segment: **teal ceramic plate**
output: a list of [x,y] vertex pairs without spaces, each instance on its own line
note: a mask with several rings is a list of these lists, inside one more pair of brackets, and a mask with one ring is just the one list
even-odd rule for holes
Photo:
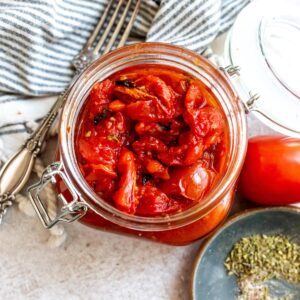
[[[242,237],[257,234],[268,234],[266,235],[280,234],[285,235],[300,243],[300,209],[288,207],[278,207],[276,208],[264,208],[251,210],[247,210],[234,216],[220,228],[204,243],[196,260],[193,276],[192,285],[192,299],[197,300],[233,300],[238,296],[239,292],[235,276],[228,276],[224,266],[224,261],[234,244]],[[292,287],[295,297],[292,299],[300,299],[300,287]]]

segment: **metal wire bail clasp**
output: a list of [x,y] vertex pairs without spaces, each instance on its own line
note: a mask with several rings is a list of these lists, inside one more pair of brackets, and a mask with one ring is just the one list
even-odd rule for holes
[[228,65],[230,66],[223,67],[219,67],[220,69],[225,75],[229,80],[234,89],[237,93],[243,104],[245,109],[245,112],[248,113],[252,111],[258,111],[256,104],[260,97],[257,93],[253,93],[253,92],[249,90],[243,81],[240,76],[240,67],[238,66]]
[[[29,197],[33,206],[41,221],[45,228],[50,228],[60,221],[69,223],[74,221],[82,217],[86,212],[88,207],[85,203],[81,201],[78,195],[66,175],[63,171],[63,166],[61,162],[54,162],[46,168],[41,177],[40,181],[34,184],[28,188]],[[62,193],[58,194],[57,198],[62,205],[57,215],[54,219],[51,219],[40,196],[40,194],[46,185],[50,183],[56,185],[58,178],[60,178],[68,189],[72,196],[72,200],[68,202]]]

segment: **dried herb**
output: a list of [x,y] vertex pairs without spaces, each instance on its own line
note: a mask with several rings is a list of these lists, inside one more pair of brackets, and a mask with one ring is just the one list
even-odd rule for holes
[[112,133],[107,136],[107,137],[109,141],[112,141],[119,142],[120,138],[121,137],[117,134],[114,134]]
[[[279,235],[252,235],[254,236],[245,237],[236,243],[226,259],[224,264],[229,273],[229,275],[234,274],[239,277],[239,283],[242,293],[249,292],[253,293],[254,289],[249,287],[249,281],[254,287],[256,284],[256,291],[260,292],[260,299],[270,299],[268,296],[269,291],[267,286],[261,285],[260,283],[273,279],[285,280],[295,284],[300,283],[300,246],[294,242],[290,241],[287,237]],[[252,299],[257,299],[252,296]]]
[[124,86],[128,88],[134,88],[135,86],[134,82],[131,81],[127,79],[123,80],[116,80],[116,82],[115,82],[117,86]]

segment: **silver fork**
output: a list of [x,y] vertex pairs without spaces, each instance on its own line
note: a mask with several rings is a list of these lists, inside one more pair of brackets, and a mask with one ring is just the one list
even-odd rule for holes
[[[30,176],[34,163],[36,157],[39,153],[50,128],[57,116],[59,110],[65,101],[71,88],[79,75],[90,64],[98,57],[110,51],[115,45],[123,27],[125,28],[117,45],[118,48],[125,44],[138,12],[141,0],[111,0],[105,9],[103,14],[98,23],[81,52],[76,56],[72,62],[76,70],[75,75],[68,87],[58,98],[47,115],[43,119],[39,126],[25,142],[21,148],[4,164],[0,171],[0,225],[4,215],[9,207],[13,204],[16,194],[24,187]],[[102,28],[103,32],[98,41],[97,40],[100,34]],[[112,14],[111,18],[109,19],[110,14]],[[106,28],[103,27],[107,24]]]

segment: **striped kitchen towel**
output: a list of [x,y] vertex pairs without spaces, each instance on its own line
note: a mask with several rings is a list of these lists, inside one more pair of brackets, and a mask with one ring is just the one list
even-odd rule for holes
[[[71,64],[72,58],[80,51],[94,27],[108,0],[0,0],[0,160],[5,161],[22,143],[49,109],[57,94],[65,88],[73,75]],[[237,14],[250,0],[144,0],[130,38],[137,41],[161,41],[183,46],[201,53],[214,39],[217,35],[227,30],[232,24]]]

